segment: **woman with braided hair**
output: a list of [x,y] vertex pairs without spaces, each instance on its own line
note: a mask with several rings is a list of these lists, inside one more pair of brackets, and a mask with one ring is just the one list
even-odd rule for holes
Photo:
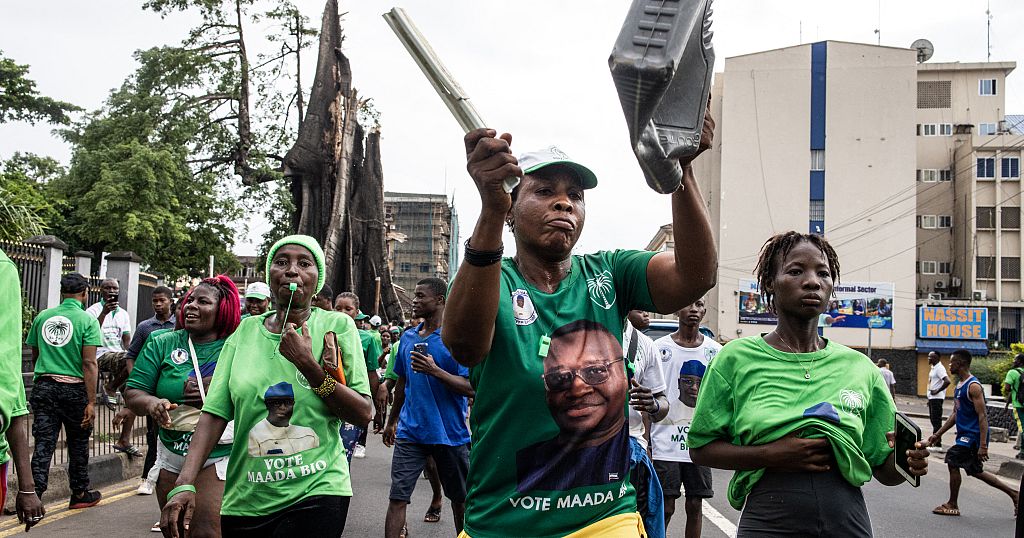
[[[873,477],[886,486],[904,482],[895,467],[893,434],[896,408],[875,365],[863,354],[817,335],[817,321],[832,296],[834,284],[839,280],[839,260],[833,247],[821,236],[790,231],[770,238],[763,247],[755,271],[764,303],[779,319],[774,332],[730,341],[710,364],[703,380],[687,441],[694,464],[736,470],[728,490],[730,504],[743,510],[737,536],[872,536],[872,529],[860,487]],[[928,452],[920,442],[907,453],[912,474],[926,474]]]
[[[236,329],[240,320],[240,307],[237,288],[229,277],[222,275],[203,280],[184,296],[177,313],[175,330],[160,331],[151,335],[140,352],[127,382],[126,399],[128,407],[138,415],[152,417],[159,427],[159,436],[157,464],[161,469],[156,485],[157,501],[163,508],[165,496],[172,489],[180,473],[224,342]],[[197,501],[191,536],[200,537],[220,537],[220,519],[218,513],[223,493],[231,439],[222,439],[204,463],[197,479]]]

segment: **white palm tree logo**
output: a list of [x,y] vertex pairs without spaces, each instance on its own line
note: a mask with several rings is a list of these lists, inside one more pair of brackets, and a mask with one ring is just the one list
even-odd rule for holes
[[606,310],[610,309],[615,302],[614,288],[611,275],[607,270],[591,278],[586,279],[588,289],[592,301],[599,306]]
[[864,397],[858,392],[845,389],[840,391],[840,401],[845,412],[856,415],[860,415],[864,407]]
[[73,327],[71,321],[67,318],[63,316],[54,316],[46,321],[41,329],[41,334],[45,341],[51,345],[57,347],[62,347],[69,341],[73,331]]

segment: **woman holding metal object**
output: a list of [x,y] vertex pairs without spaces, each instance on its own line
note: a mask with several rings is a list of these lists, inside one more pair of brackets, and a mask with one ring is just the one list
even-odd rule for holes
[[223,537],[300,536],[338,537],[344,529],[352,489],[338,431],[342,421],[365,424],[371,420],[372,406],[358,334],[350,317],[311,307],[311,300],[323,286],[326,272],[323,251],[315,239],[297,234],[279,240],[268,252],[266,271],[276,310],[245,319],[221,350],[219,363],[184,465],[161,516],[161,528],[167,538],[177,538],[189,531],[196,504],[196,482],[203,464],[214,449],[229,420],[234,420],[234,441],[228,465],[221,516],[221,529]]
[[[454,358],[471,369],[476,395],[470,421],[473,434],[464,534],[469,537],[506,535],[529,536],[640,536],[643,532],[634,490],[629,484],[628,381],[633,368],[621,349],[622,323],[630,309],[671,313],[701,297],[715,282],[716,251],[704,203],[689,165],[693,156],[680,163],[685,171],[684,184],[671,195],[674,233],[688,247],[671,253],[620,250],[580,256],[571,254],[586,221],[585,191],[597,185],[596,175],[554,146],[513,157],[510,135],[482,128],[466,134],[467,167],[481,197],[482,211],[466,247],[466,257],[450,289],[442,335]],[[503,259],[502,229],[506,222],[515,237],[517,256]],[[714,124],[707,115],[701,149],[709,148]],[[511,194],[503,190],[505,178],[523,177]]]
[[[128,407],[139,416],[151,416],[159,427],[159,436],[157,464],[161,469],[156,486],[157,500],[162,508],[182,469],[218,359],[226,338],[234,332],[240,321],[238,290],[230,278],[221,275],[204,279],[185,296],[177,316],[178,330],[158,333],[147,340],[127,381],[126,399]],[[197,494],[190,535],[197,537],[220,537],[220,508],[226,475],[227,459],[231,449],[231,439],[223,439],[211,450],[195,480]]]
[[[778,326],[769,334],[732,340],[716,355],[704,376],[687,439],[693,463],[735,471],[727,495],[734,508],[743,510],[737,536],[872,536],[872,529],[860,487],[873,478],[890,487],[904,482],[896,467],[893,446],[896,409],[877,367],[863,354],[817,335],[818,316],[825,310],[840,272],[836,252],[822,236],[789,232],[771,237],[764,245],[755,271],[764,303],[778,318]],[[928,452],[920,441],[906,455],[911,476],[926,475]]]

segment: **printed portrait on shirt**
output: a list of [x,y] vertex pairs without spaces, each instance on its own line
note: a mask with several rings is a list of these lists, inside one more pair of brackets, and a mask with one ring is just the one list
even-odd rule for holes
[[556,329],[551,335],[550,347],[543,359],[543,378],[547,408],[558,429],[557,436],[516,451],[518,490],[521,494],[531,490],[555,491],[618,482],[627,477],[629,461],[629,441],[625,410],[628,387],[621,343],[604,325],[587,320],[577,320]]
[[264,395],[264,401],[268,411],[267,418],[255,425],[250,431],[248,438],[248,455],[255,457],[282,456],[290,455],[320,446],[319,438],[312,428],[291,424],[295,403],[292,385],[286,382],[282,382],[268,388]]

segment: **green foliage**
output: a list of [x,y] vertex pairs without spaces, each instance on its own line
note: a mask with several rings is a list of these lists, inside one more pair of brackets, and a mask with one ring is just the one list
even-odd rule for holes
[[77,106],[40,95],[35,88],[36,83],[27,77],[29,65],[19,65],[13,60],[4,56],[0,49],[0,123],[11,121],[26,121],[33,124],[40,121],[57,124],[68,124],[70,120],[69,113],[82,110]]
[[183,97],[199,83],[199,73],[210,59],[175,48],[165,47],[141,51],[136,55],[141,64],[137,72],[110,95],[105,107],[63,134],[75,147],[68,176],[49,183],[54,196],[68,202],[59,236],[76,247],[96,252],[104,250],[131,250],[142,257],[150,267],[170,277],[206,275],[210,254],[230,265],[233,259],[229,251],[235,233],[230,223],[241,214],[231,191],[238,186],[225,168],[194,162],[201,146],[225,144],[223,133],[196,100]]
[[1006,373],[1010,368],[1012,364],[1012,355],[1001,353],[994,353],[987,357],[977,357],[972,360],[971,368],[971,372],[981,383],[986,384],[1001,385]]
[[43,221],[30,207],[13,202],[13,194],[0,186],[0,241],[19,241],[35,235],[41,234],[44,230]]

